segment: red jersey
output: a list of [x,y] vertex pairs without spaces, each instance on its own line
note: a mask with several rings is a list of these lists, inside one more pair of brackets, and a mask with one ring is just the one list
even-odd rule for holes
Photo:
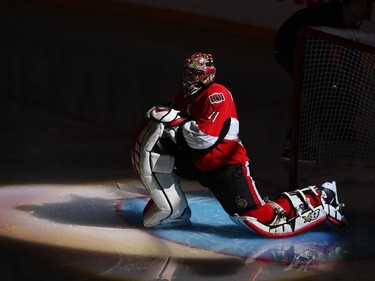
[[185,139],[187,143],[192,149],[192,158],[196,167],[199,171],[206,172],[217,169],[226,165],[244,162],[250,160],[247,156],[246,151],[239,138],[239,123],[236,108],[231,93],[222,85],[214,83],[202,92],[196,95],[184,98],[181,92],[177,97],[175,103],[176,109],[188,114],[192,120],[183,125],[182,130]]

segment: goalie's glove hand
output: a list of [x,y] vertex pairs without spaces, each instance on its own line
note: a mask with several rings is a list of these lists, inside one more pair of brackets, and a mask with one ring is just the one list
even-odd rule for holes
[[155,121],[164,123],[168,126],[172,127],[181,125],[182,123],[186,121],[186,118],[184,118],[179,115],[180,111],[178,111],[169,107],[161,106],[154,106],[146,113],[146,117],[150,119]]

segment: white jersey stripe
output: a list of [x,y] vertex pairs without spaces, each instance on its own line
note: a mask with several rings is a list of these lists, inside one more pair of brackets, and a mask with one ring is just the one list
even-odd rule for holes
[[206,149],[210,147],[215,144],[218,139],[218,137],[211,136],[206,134],[202,131],[199,128],[196,122],[194,121],[190,121],[186,123],[185,123],[182,128],[184,137],[187,143],[191,148],[196,149]]

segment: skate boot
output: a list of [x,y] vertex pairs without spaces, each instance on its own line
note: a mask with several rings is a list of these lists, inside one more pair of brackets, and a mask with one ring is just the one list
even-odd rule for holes
[[320,198],[321,196],[322,203],[327,216],[327,221],[334,225],[338,227],[343,227],[347,225],[346,219],[342,213],[342,209],[345,205],[343,203],[339,203],[336,185],[335,181],[331,182],[327,182],[316,188],[321,192]]

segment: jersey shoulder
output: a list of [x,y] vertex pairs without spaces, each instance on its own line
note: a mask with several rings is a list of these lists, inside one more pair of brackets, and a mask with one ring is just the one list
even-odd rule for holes
[[229,92],[229,90],[223,85],[218,83],[214,83],[207,89],[209,93],[220,92]]
[[218,106],[224,103],[225,105],[225,101],[227,101],[232,100],[232,96],[228,89],[223,85],[217,83],[213,83],[206,91],[205,95],[210,104],[217,106]]

